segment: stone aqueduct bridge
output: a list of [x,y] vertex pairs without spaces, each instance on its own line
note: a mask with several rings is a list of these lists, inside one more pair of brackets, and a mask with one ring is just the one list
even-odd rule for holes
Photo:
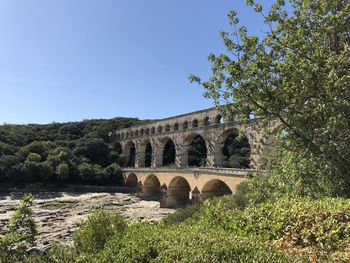
[[[120,144],[123,153],[129,154],[132,148],[135,152],[135,161],[133,167],[122,169],[126,185],[138,187],[138,193],[145,197],[161,194],[161,207],[173,207],[188,202],[190,198],[194,203],[212,196],[219,196],[234,192],[236,185],[240,183],[248,173],[261,173],[259,160],[269,138],[259,127],[259,119],[254,119],[243,121],[225,121],[216,109],[212,108],[137,125],[127,128],[111,132],[110,137],[112,142]],[[242,169],[222,168],[224,157],[223,152],[224,144],[229,135],[242,131],[247,137],[250,147],[250,169]],[[206,167],[188,167],[188,154],[191,142],[199,136],[203,137],[207,152]],[[175,159],[172,167],[163,167],[163,157],[165,145],[170,140],[174,143],[175,149]],[[151,163],[146,168],[146,149],[151,145]]]

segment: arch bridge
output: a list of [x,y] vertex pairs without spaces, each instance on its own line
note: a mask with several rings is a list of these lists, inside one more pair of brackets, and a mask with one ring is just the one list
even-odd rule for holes
[[[125,180],[128,185],[138,186],[142,196],[149,196],[153,194],[160,194],[160,186],[164,194],[162,194],[161,205],[165,207],[171,207],[181,203],[188,199],[187,196],[191,197],[194,201],[205,198],[234,192],[236,185],[243,180],[245,175],[252,172],[257,172],[263,168],[259,161],[263,152],[271,141],[262,128],[271,128],[275,125],[271,122],[268,127],[261,127],[260,119],[251,119],[243,121],[224,120],[222,116],[215,108],[211,108],[164,119],[135,125],[131,127],[110,132],[110,138],[120,151],[128,155],[128,168],[123,170]],[[233,145],[227,146],[228,141]]]

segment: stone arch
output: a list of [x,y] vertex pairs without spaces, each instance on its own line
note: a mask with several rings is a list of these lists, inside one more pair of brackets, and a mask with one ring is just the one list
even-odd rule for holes
[[207,149],[205,140],[200,134],[196,133],[192,133],[186,137],[184,145],[185,164],[189,166],[198,166],[196,167],[206,166],[207,160]]
[[189,196],[191,189],[191,188],[188,182],[184,177],[180,176],[177,176],[171,180],[167,191],[167,198],[166,203],[167,207],[175,207],[187,204],[189,201]]
[[149,127],[148,129],[147,127],[145,130],[145,135],[149,135],[150,131]]
[[162,157],[162,166],[170,166],[175,165],[176,154],[176,150],[174,141],[171,138],[167,137],[162,140],[162,150],[163,148]]
[[145,149],[145,158],[144,163],[145,167],[151,167],[153,158],[153,149],[152,145],[150,141],[149,140],[146,144]]
[[175,123],[173,128],[175,132],[176,131],[179,130],[179,124],[177,123]]
[[203,126],[207,126],[211,124],[210,122],[210,118],[209,117],[205,117],[203,120]]
[[168,132],[170,131],[170,125],[166,125],[165,127],[165,131]]
[[183,131],[184,130],[188,129],[188,123],[189,122],[185,121],[182,126],[183,127]]
[[127,167],[135,167],[136,157],[136,147],[133,141],[129,141],[125,146],[125,153],[128,154],[128,158]]
[[127,177],[125,181],[125,185],[129,187],[137,187],[138,185],[138,181],[137,177],[135,173],[130,173]]
[[140,136],[143,136],[144,134],[144,129],[141,129],[140,132]]
[[144,182],[142,189],[142,196],[146,197],[160,194],[160,182],[157,176],[153,174],[149,174],[151,175],[148,175]]
[[203,200],[214,197],[216,197],[231,194],[232,194],[232,192],[229,187],[226,183],[218,179],[215,179],[208,181],[204,186],[202,190],[202,196],[201,194],[202,200]]
[[155,129],[156,131],[155,127],[152,127],[151,130],[151,134],[155,134]]
[[158,134],[161,134],[162,132],[162,128],[163,130],[162,126],[158,126],[157,130]]
[[225,167],[236,168],[250,168],[250,155],[251,147],[249,143],[249,140],[246,134],[239,136],[239,132],[236,128],[232,128],[225,131],[219,136],[216,147],[216,151],[217,159],[219,163],[219,166]]
[[198,120],[196,119],[195,118],[192,122],[192,127],[194,128],[198,127]]
[[221,116],[220,114],[216,116],[215,119],[215,124],[219,124],[224,123],[224,118],[223,120],[222,114]]

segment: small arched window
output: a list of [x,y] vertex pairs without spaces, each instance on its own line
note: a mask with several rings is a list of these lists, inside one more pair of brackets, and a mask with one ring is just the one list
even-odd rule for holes
[[194,121],[193,119],[192,126],[193,127],[198,127],[198,121],[196,118]]
[[215,119],[215,124],[225,123],[224,122],[223,117],[221,115],[217,115]]
[[167,132],[171,131],[170,130],[170,125],[166,125],[165,130]]
[[174,125],[174,129],[176,132],[179,128],[179,127],[178,123],[175,123]]
[[159,126],[157,129],[157,131],[159,134],[162,133],[162,126]]
[[183,130],[188,129],[188,123],[186,120],[183,124],[183,129],[185,129]]
[[152,127],[151,132],[153,134],[155,134],[155,127]]
[[207,126],[210,125],[210,118],[209,117],[205,117],[203,121],[203,126]]
[[144,130],[142,128],[140,131],[140,135],[143,136],[144,134]]
[[146,128],[145,130],[145,134],[148,135],[150,130],[148,129],[150,128]]

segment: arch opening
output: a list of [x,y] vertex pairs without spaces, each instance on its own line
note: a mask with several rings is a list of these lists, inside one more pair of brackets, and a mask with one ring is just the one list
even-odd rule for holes
[[210,125],[210,118],[209,117],[205,117],[203,120],[203,126],[206,126]]
[[198,135],[191,141],[189,149],[188,152],[188,166],[195,166],[197,167],[206,166],[207,162],[207,150],[205,141],[202,136]]
[[196,119],[194,119],[192,123],[192,127],[194,128],[198,127],[198,120]]
[[174,142],[170,139],[168,139],[164,146],[163,155],[163,161],[162,166],[170,166],[175,165],[175,161],[176,153],[175,146]]
[[176,131],[179,130],[179,124],[177,123],[175,123],[173,128],[175,132]]
[[142,195],[145,197],[154,196],[160,194],[160,182],[156,175],[151,174],[145,179],[144,184],[142,190]]
[[188,129],[188,123],[186,120],[183,124],[183,129],[185,129],[183,130]]
[[232,131],[225,139],[222,153],[223,155],[223,167],[236,168],[250,168],[250,155],[251,151],[249,141],[246,135],[239,135],[237,131]]
[[222,115],[217,115],[215,118],[215,124],[220,124],[224,123],[224,119],[223,119]]
[[213,179],[206,183],[202,191],[202,199],[204,200],[209,198],[232,194],[232,192],[228,186],[227,185],[227,184],[222,181],[218,179]]
[[129,174],[125,182],[126,186],[131,187],[137,187],[138,185],[138,181],[137,177],[134,173],[130,173],[132,174]]
[[151,167],[152,161],[152,146],[150,142],[148,142],[146,146],[145,153],[145,167]]
[[189,201],[189,196],[191,189],[189,184],[186,179],[180,176],[177,176],[171,180],[168,190],[167,205],[169,207],[175,207],[184,205],[188,203]]
[[128,160],[127,167],[135,167],[136,154],[136,150],[135,145],[133,142],[130,146],[128,153]]

